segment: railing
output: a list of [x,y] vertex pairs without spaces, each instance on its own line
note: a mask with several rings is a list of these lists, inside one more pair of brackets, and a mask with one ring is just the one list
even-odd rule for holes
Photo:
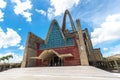
[[3,71],[13,68],[19,68],[21,65],[21,63],[4,63],[0,64],[0,72]]
[[120,72],[120,60],[107,60],[103,61],[97,61],[95,65],[97,67],[105,70],[112,71],[117,70],[115,71]]

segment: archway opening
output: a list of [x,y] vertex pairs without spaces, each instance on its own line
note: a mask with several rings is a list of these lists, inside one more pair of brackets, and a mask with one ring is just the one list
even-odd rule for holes
[[62,66],[63,64],[63,63],[62,59],[55,54],[51,56],[48,58],[48,66]]
[[61,57],[56,51],[52,50],[46,50],[48,51],[44,51],[40,56],[40,57],[42,60],[42,66],[63,66],[64,62],[63,58],[64,60],[64,58]]
[[42,66],[64,66],[65,58],[69,57],[73,57],[74,56],[70,53],[65,53],[67,54],[63,53],[65,54],[60,54],[54,50],[50,49],[51,50],[45,50],[37,57],[31,57],[31,59],[37,59],[37,64],[35,65]]

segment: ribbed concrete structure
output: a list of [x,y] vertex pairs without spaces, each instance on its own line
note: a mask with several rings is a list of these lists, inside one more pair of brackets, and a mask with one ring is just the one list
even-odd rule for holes
[[[28,37],[26,43],[26,47],[25,47],[23,59],[21,67],[35,67],[52,66],[76,66],[80,65],[85,66],[92,65],[94,66],[96,61],[98,60],[102,60],[102,54],[101,56],[97,56],[101,54],[100,49],[99,50],[93,49],[93,48],[90,37],[89,33],[87,29],[82,30],[82,25],[81,27],[80,21],[78,18],[76,21],[76,27],[75,25],[71,15],[70,14],[68,10],[66,10],[64,14],[62,26],[59,25],[57,21],[57,20],[53,19],[51,23],[47,34],[45,39],[44,40],[37,36],[31,32],[28,33]],[[66,23],[66,19],[67,15],[69,17],[71,26],[67,26]],[[68,27],[71,27],[72,30],[68,29]],[[101,59],[96,59],[96,58],[100,58]]]

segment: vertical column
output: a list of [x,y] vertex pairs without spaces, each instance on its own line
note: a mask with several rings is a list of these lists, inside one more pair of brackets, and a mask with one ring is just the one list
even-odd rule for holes
[[115,65],[118,71],[120,71],[119,64],[118,66],[117,60],[114,60]]
[[95,65],[96,59],[95,58],[95,54],[94,53],[92,44],[89,33],[88,34],[88,29],[86,27],[85,31],[87,39],[87,46],[89,54],[89,60],[93,62],[93,65]]
[[23,60],[21,66],[22,67],[26,67],[28,60],[28,47],[30,38],[31,32],[29,32],[28,35],[26,43],[26,46],[24,52]]
[[32,67],[36,66],[36,60],[30,59],[30,57],[36,57],[37,55],[37,47],[36,43],[38,43],[39,44],[41,39],[32,33],[30,32],[29,31],[28,35],[25,48],[24,53],[23,59],[21,67]]
[[80,55],[80,59],[81,65],[86,66],[88,66],[89,65],[87,53],[85,47],[85,45],[82,32],[80,23],[79,19],[76,20],[78,31],[78,35],[79,39],[78,46]]

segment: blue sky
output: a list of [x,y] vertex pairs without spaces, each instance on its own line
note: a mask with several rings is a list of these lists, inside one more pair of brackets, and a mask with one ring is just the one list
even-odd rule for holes
[[[120,4],[120,0],[0,0],[0,56],[3,56],[9,54],[11,54],[15,57],[9,61],[14,62],[18,62],[22,60],[22,57],[24,52],[24,48],[26,41],[27,35],[30,31],[44,39],[45,39],[48,30],[51,22],[54,18],[58,21],[60,26],[62,25],[63,13],[67,8],[70,12],[74,21],[79,18],[81,22],[82,28],[83,29],[88,28],[91,38],[94,48],[99,48],[100,46],[103,56],[109,56],[115,54],[120,54]],[[69,19],[67,19],[67,24],[69,27],[66,28],[70,28],[69,21]]]

